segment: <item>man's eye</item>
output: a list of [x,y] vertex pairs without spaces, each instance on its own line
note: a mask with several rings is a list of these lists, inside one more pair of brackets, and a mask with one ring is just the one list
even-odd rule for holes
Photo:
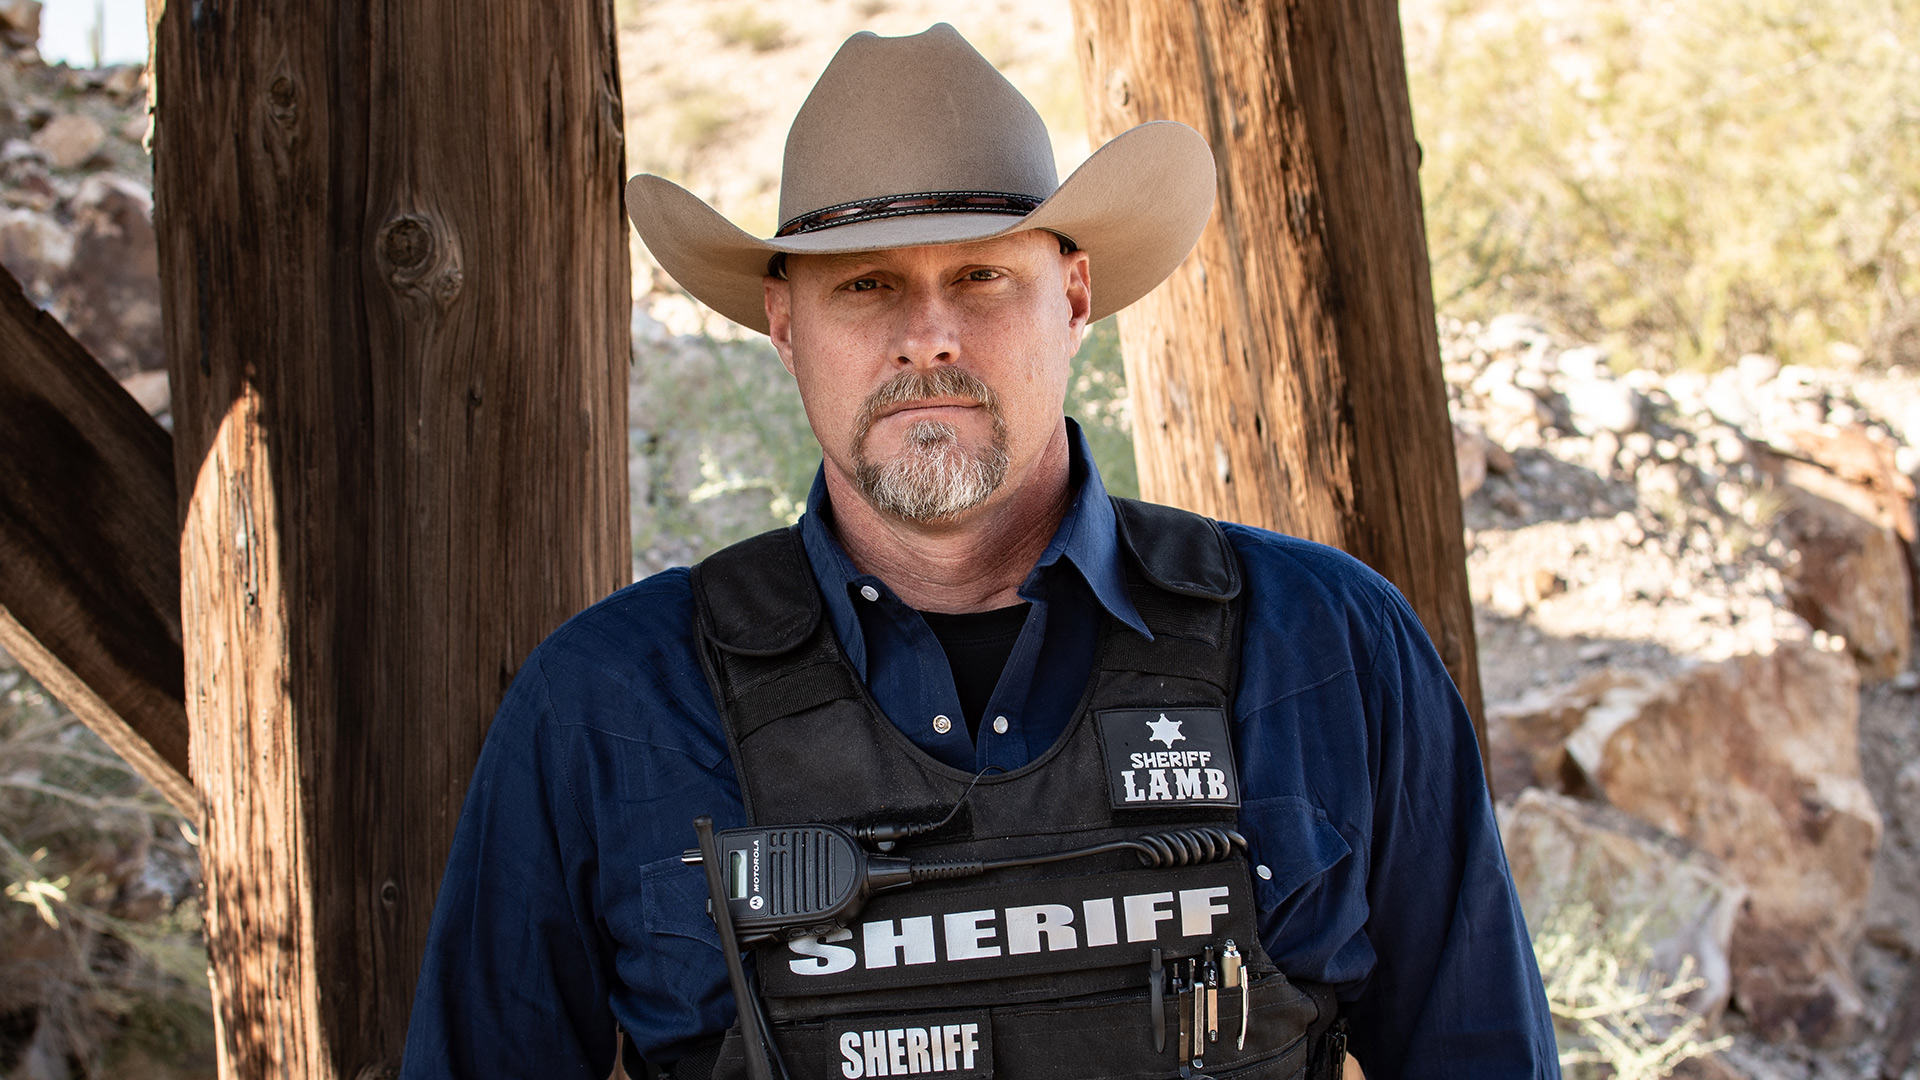
[[879,287],[878,279],[868,278],[861,278],[853,281],[846,287],[851,291],[860,292],[871,291]]
[[996,271],[988,269],[976,269],[968,273],[967,280],[974,281],[989,281],[998,279],[1001,275]]

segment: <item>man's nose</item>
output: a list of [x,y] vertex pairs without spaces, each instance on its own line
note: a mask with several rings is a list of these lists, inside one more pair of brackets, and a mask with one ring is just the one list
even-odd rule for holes
[[955,362],[959,355],[958,312],[941,294],[941,290],[925,287],[910,288],[897,310],[898,321],[894,351],[896,364],[905,367],[927,368]]

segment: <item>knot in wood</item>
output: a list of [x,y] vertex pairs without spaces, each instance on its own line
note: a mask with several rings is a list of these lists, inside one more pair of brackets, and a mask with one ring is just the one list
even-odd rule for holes
[[1114,109],[1125,109],[1131,100],[1130,84],[1126,73],[1123,69],[1115,68],[1109,74],[1105,82],[1105,91],[1108,104]]
[[399,899],[399,889],[397,883],[391,879],[382,884],[379,893],[380,901],[384,907],[390,910],[395,907]]
[[268,89],[268,96],[271,116],[276,123],[284,127],[291,127],[297,119],[297,85],[290,76],[283,73],[273,79]]
[[403,215],[388,222],[382,232],[379,249],[384,260],[393,271],[403,275],[415,274],[428,264],[433,255],[435,240],[430,223],[423,218],[411,215]]

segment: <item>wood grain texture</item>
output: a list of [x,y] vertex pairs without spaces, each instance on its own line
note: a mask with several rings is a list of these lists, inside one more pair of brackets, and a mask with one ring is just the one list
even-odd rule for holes
[[176,515],[171,438],[54,318],[32,305],[13,276],[0,267],[0,462],[0,627],[0,645],[190,818],[199,818],[189,776],[188,728],[183,702]]
[[176,424],[187,692],[196,779],[207,806],[203,861],[224,1077],[379,1078],[397,1068],[431,909],[468,780],[497,703],[530,649],[567,617],[628,579],[625,441],[629,300],[620,106],[611,0],[496,5],[358,0],[181,1],[156,10],[156,215]]
[[1178,119],[1207,136],[1219,170],[1218,202],[1195,252],[1164,285],[1120,315],[1143,497],[1340,546],[1382,573],[1406,595],[1433,639],[1483,735],[1478,668],[1450,426],[1438,348],[1398,9],[1385,0],[1074,0],[1078,59],[1096,141],[1148,120]]

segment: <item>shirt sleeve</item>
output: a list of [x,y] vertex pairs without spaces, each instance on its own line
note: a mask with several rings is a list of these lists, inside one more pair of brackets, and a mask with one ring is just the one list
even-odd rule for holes
[[1472,726],[1461,698],[1413,611],[1398,593],[1390,591],[1382,603],[1366,689],[1375,757],[1374,817],[1366,931],[1377,960],[1357,997],[1347,1006],[1352,1050],[1370,1080],[1552,1078],[1560,1076],[1551,1019],[1528,934],[1500,842]]
[[517,675],[490,729],[463,807],[430,927],[401,1069],[403,1080],[513,1076],[574,1077],[603,1080],[612,1070],[616,1043],[615,1018],[609,1007],[608,952],[590,912],[591,836],[573,800],[566,729],[553,725],[547,679],[536,654]]

